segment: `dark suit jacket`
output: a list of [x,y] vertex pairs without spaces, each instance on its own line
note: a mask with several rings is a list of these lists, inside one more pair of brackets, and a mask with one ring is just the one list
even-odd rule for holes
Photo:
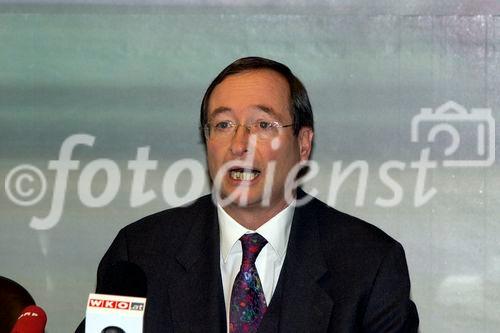
[[[318,200],[308,196],[312,199],[307,205],[295,209],[287,252],[276,290],[258,332],[333,332],[337,333],[358,332],[416,332],[418,327],[418,316],[414,303],[409,299],[410,285],[404,252],[402,246],[379,229],[365,222],[335,210]],[[220,270],[219,233],[216,209],[208,195],[185,207],[170,209],[144,218],[122,229],[101,261],[98,271],[96,292],[100,291],[103,271],[112,263],[119,260],[130,261],[140,266],[146,274],[148,291],[144,325],[144,332],[226,332],[225,308]],[[299,199],[307,195],[299,189]]]

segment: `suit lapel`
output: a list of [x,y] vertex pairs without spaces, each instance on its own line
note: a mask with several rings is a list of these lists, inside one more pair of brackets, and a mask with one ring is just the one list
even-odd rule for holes
[[169,284],[170,305],[175,332],[226,332],[225,308],[220,270],[220,254],[218,222],[215,209],[210,200],[206,205],[193,214],[196,221],[176,256],[178,265],[173,270],[175,271]]
[[[315,210],[310,208],[310,204],[295,209],[286,257],[276,290],[260,328],[259,332],[311,332],[326,332],[328,328],[333,301],[326,291],[322,287],[330,278],[324,258],[321,252],[319,232]],[[298,200],[307,195],[299,189]]]
[[[286,257],[274,295],[259,329],[259,333],[276,332],[327,332],[334,302],[323,287],[331,278],[321,251],[318,222],[315,212],[310,203],[295,209]],[[174,332],[226,332],[225,308],[220,270],[220,249],[219,230],[216,209],[208,199],[204,207],[200,207],[192,216],[196,220],[183,245],[176,255],[177,264],[172,267],[168,290]],[[298,200],[308,195],[299,189]]]

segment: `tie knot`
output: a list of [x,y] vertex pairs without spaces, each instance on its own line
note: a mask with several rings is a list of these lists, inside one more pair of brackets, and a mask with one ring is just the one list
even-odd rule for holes
[[253,265],[256,259],[263,247],[267,244],[267,240],[258,233],[247,234],[243,235],[240,239],[242,245],[243,257],[243,261],[250,261]]

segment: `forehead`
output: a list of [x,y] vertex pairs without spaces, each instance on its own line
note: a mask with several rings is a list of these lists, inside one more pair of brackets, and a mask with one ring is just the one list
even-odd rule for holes
[[214,111],[222,109],[235,114],[243,114],[255,112],[263,107],[267,108],[275,113],[278,118],[286,120],[290,118],[289,108],[290,104],[290,91],[288,83],[282,75],[272,70],[263,69],[261,70],[252,70],[228,76],[219,84],[214,89],[210,97],[208,107],[208,117],[210,118]]

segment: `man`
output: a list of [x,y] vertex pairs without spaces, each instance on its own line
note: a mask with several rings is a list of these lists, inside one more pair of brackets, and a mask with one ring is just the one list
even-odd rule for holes
[[417,332],[418,318],[415,306],[409,298],[410,285],[405,257],[401,245],[374,226],[337,211],[296,188],[302,171],[300,167],[310,158],[314,132],[312,111],[305,88],[285,65],[264,58],[250,57],[237,60],[222,71],[207,89],[201,105],[200,126],[205,146],[210,177],[213,183],[211,196],[202,197],[189,206],[167,210],[145,218],[121,230],[99,265],[97,291],[101,288],[104,271],[116,261],[129,261],[139,266],[147,277],[147,303],[144,326],[146,332]]

